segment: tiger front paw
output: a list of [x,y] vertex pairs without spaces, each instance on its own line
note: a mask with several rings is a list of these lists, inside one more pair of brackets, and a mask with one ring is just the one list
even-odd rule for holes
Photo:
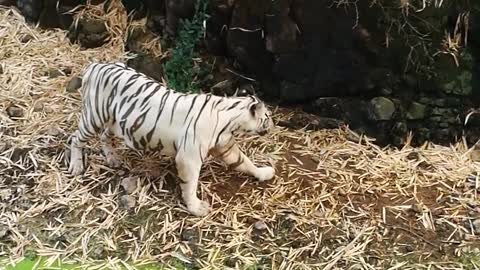
[[121,156],[115,153],[110,153],[110,154],[106,156],[106,163],[107,163],[109,167],[114,168],[118,168],[122,165],[122,161]]
[[272,167],[263,167],[257,169],[255,176],[260,182],[272,179],[275,175],[275,169]]
[[188,203],[187,204],[187,208],[190,213],[198,217],[206,216],[210,211],[210,208],[209,203],[206,202],[199,199],[197,199],[192,202]]
[[83,159],[71,159],[70,162],[68,171],[71,175],[76,176],[82,174],[84,171]]

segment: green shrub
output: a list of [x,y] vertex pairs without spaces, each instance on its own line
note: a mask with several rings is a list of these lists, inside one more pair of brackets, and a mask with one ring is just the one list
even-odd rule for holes
[[175,46],[172,50],[170,58],[165,62],[164,67],[165,74],[167,81],[169,87],[177,91],[184,92],[199,92],[199,87],[193,80],[196,74],[195,73],[192,60],[196,54],[194,50],[197,43],[202,37],[204,32],[203,22],[208,18],[208,14],[206,14],[208,0],[196,0],[195,11],[194,17],[190,20],[181,20],[178,35]]

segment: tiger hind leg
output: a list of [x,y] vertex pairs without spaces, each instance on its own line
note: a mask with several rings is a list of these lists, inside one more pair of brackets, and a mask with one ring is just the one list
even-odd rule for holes
[[101,136],[101,145],[103,153],[104,154],[106,159],[106,163],[111,167],[113,168],[117,168],[121,166],[122,162],[121,156],[118,153],[115,148],[113,144],[113,137],[114,137],[109,128],[107,127],[103,132]]
[[216,149],[219,158],[223,160],[231,169],[254,176],[256,178],[260,181],[264,181],[272,179],[275,175],[275,168],[268,166],[262,167],[258,167],[254,165],[252,161],[243,153],[235,142],[232,142],[221,148]]

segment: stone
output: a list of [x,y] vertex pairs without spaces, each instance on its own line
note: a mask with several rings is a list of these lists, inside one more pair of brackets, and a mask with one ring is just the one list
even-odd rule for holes
[[84,48],[93,48],[100,47],[108,41],[109,33],[103,20],[83,19],[79,21],[77,28],[73,23],[69,30],[68,36],[71,42],[73,43],[77,41]]
[[91,19],[93,20],[84,20],[81,22],[82,28],[85,32],[99,34],[97,33],[102,33],[106,31],[106,26],[104,21],[100,20],[95,20]]
[[451,63],[451,60],[441,58],[439,62],[443,65],[439,72],[442,74],[437,80],[440,86],[441,90],[447,94],[452,94],[462,96],[466,96],[471,95],[472,91],[472,85],[473,75],[471,69],[466,69],[458,68],[455,66],[450,67],[447,63]]
[[0,5],[7,6],[16,6],[17,4],[17,0],[0,0]]
[[448,128],[436,128],[431,131],[431,140],[435,140],[438,142],[444,143],[448,142],[452,132],[454,131]]
[[[480,127],[480,111],[476,112],[472,112],[472,113],[466,115],[464,120],[465,126],[472,127]],[[468,119],[467,120],[467,115],[468,115]]]
[[177,33],[177,30],[180,19],[190,18],[194,15],[195,9],[195,0],[165,0],[166,22],[166,33],[173,36]]
[[35,38],[33,36],[29,34],[26,34],[22,36],[20,40],[23,43],[27,43]]
[[43,1],[33,0],[18,0],[17,2],[17,6],[20,11],[20,12],[25,18],[28,22],[32,23],[36,23],[38,20],[40,16],[41,10],[42,12]]
[[209,8],[209,14],[211,15],[206,25],[205,34],[205,40],[204,44],[209,53],[216,56],[226,56],[227,49],[225,41],[227,30],[226,26],[230,25],[231,16],[233,9],[233,5],[232,1],[218,0],[216,1],[211,1]]
[[277,124],[280,126],[292,129],[302,129],[304,128],[308,130],[336,129],[346,124],[342,121],[334,118],[324,117],[320,117],[316,115],[303,113],[295,113],[290,119],[286,120],[279,120]]
[[449,126],[450,125],[446,122],[440,122],[438,125],[438,127],[443,128],[448,128]]
[[131,194],[137,189],[137,185],[138,177],[126,177],[128,178],[124,178],[121,182],[121,185],[126,192],[127,194]]
[[165,14],[152,14],[148,16],[146,25],[148,30],[149,30],[156,33],[161,34],[165,32],[166,24],[166,18]]
[[50,68],[52,69],[49,69],[47,73],[50,79],[51,77],[52,79],[58,77],[66,75],[61,71],[55,68]]
[[472,161],[479,162],[480,162],[480,149],[476,149],[474,150],[470,153],[470,157]]
[[40,12],[37,23],[38,23],[39,27],[44,28],[42,29],[59,28],[61,27],[59,12],[57,10],[57,1],[54,0],[44,0]]
[[136,206],[136,201],[134,197],[129,195],[122,195],[120,198],[120,205],[121,207],[126,209],[130,209]]
[[256,221],[254,224],[254,228],[257,230],[266,230],[268,228],[265,222],[258,220],[260,221]]
[[51,136],[56,137],[60,135],[65,133],[66,132],[57,126],[53,126],[55,127],[51,127],[45,131],[45,134]]
[[4,225],[3,224],[0,228],[0,239],[2,239],[6,237],[9,233],[10,231],[8,227]]
[[44,107],[44,102],[40,101],[37,101],[33,106],[33,112],[39,112],[43,111]]
[[265,38],[266,48],[269,52],[277,54],[291,52],[297,48],[297,44],[296,40],[297,36],[297,27],[294,21],[288,15],[276,15],[266,16],[266,36]]
[[144,44],[149,42],[153,40],[153,39],[157,37],[158,36],[151,31],[147,29],[143,29],[138,27],[139,28],[134,28],[133,31],[128,32],[127,40],[125,45],[127,50],[131,52],[138,53],[149,53],[144,49]]
[[264,78],[271,73],[273,62],[273,56],[265,49],[264,34],[264,19],[265,13],[268,7],[268,1],[244,0],[242,1],[235,1],[235,5],[232,14],[230,26],[227,33],[226,41],[228,54],[232,56],[245,71],[253,73],[257,76]]
[[7,114],[12,118],[19,118],[23,117],[24,113],[24,110],[21,108],[15,105],[10,105],[6,110]]
[[416,77],[410,74],[407,74],[403,76],[403,82],[410,88],[411,88],[415,89],[418,85],[418,83]]
[[219,82],[212,86],[211,89],[213,94],[222,96],[225,94],[231,93],[231,92],[233,89],[233,81],[228,79]]
[[[122,0],[122,4],[123,4],[126,10],[128,15],[134,20],[137,20],[143,18],[147,15],[147,8],[144,2],[145,1],[131,0]],[[160,1],[158,2],[162,2],[164,1]]]
[[425,117],[426,109],[427,108],[426,105],[416,102],[412,102],[408,107],[406,115],[406,118],[410,120],[417,120],[422,119]]
[[58,27],[64,30],[68,30],[71,26],[73,22],[73,15],[68,12],[69,11],[75,8],[77,6],[71,6],[67,5],[62,2],[63,3],[60,3],[56,9],[58,17]]
[[380,90],[380,94],[386,96],[388,96],[392,94],[393,92],[391,88],[383,88]]
[[80,77],[76,76],[69,81],[66,87],[66,92],[71,93],[72,93],[79,89],[82,85],[82,79]]
[[419,103],[428,105],[432,106],[441,107],[445,107],[447,103],[446,104],[446,99],[441,98],[427,97],[421,97],[418,101]]
[[381,121],[385,120],[389,120],[392,118],[393,114],[395,111],[395,106],[393,102],[389,99],[384,97],[375,97],[370,101],[369,106],[370,118],[373,120]]
[[189,242],[194,240],[197,236],[194,230],[192,229],[184,229],[181,234],[181,240],[184,241]]
[[127,63],[128,66],[133,68],[158,81],[162,81],[163,75],[163,63],[161,57],[157,57],[147,54],[140,53],[134,58],[128,60]]
[[431,110],[430,114],[434,116],[441,116],[443,117],[455,115],[455,112],[450,108],[443,108],[435,107]]
[[408,131],[407,123],[402,121],[403,122],[399,122],[395,123],[392,129],[392,131],[394,134],[401,135],[405,135]]
[[472,223],[476,234],[479,235],[480,235],[480,218],[476,219],[472,222]]

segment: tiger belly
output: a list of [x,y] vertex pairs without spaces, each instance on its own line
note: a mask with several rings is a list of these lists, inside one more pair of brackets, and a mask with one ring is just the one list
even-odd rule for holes
[[[170,156],[175,156],[176,152],[174,145],[175,137],[169,134],[168,130],[162,130],[162,127],[157,127],[153,133],[154,134],[148,135],[151,133],[151,129],[143,128],[138,129],[132,133],[132,126],[126,126],[123,128],[117,123],[110,128],[113,132],[116,137],[122,139],[125,145],[130,148],[136,150],[148,152],[160,152],[160,154]],[[150,125],[146,125],[147,128]]]

